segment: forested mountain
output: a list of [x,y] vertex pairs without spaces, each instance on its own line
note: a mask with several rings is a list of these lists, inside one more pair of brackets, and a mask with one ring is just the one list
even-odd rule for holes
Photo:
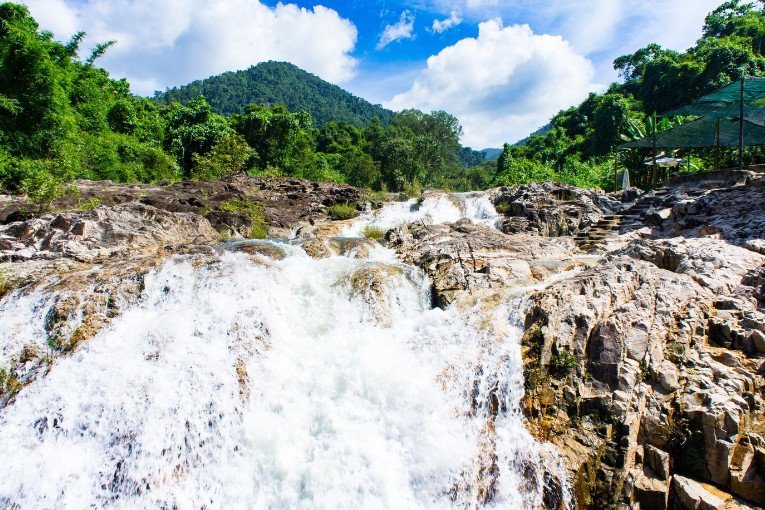
[[376,117],[386,126],[394,114],[380,105],[375,105],[289,63],[269,61],[261,63],[246,70],[225,73],[155,94],[155,98],[167,103],[177,101],[184,104],[203,95],[215,112],[229,115],[241,113],[248,104],[283,104],[291,111],[305,110],[311,114],[318,127],[332,121],[349,123],[362,128]]
[[[232,85],[239,78],[267,77],[258,84],[278,83],[286,96],[266,95],[244,99],[232,115],[219,113],[191,88],[185,90],[194,98],[184,103],[157,101],[131,94],[127,80],[115,80],[94,63],[112,43],[98,44],[88,59],[81,61],[77,53],[85,33],[77,33],[66,44],[54,40],[50,32],[42,31],[25,6],[12,2],[0,3],[0,193],[23,193],[43,207],[62,194],[72,192],[67,183],[75,179],[108,179],[120,182],[151,182],[187,179],[209,180],[240,172],[253,175],[284,176],[345,183],[377,190],[402,191],[418,196],[423,186],[470,190],[488,186],[491,173],[460,161],[462,127],[454,116],[442,111],[426,113],[415,110],[393,113],[367,103],[288,64],[268,63],[244,73],[228,73],[223,81],[232,80],[230,87],[214,87],[201,90],[213,102],[253,91],[245,85]],[[316,111],[320,122],[315,122],[312,112],[300,106]]]
[[[374,106],[289,64],[269,62],[241,72],[229,73],[161,94],[162,101],[132,95],[127,80],[116,80],[94,64],[112,43],[98,44],[88,59],[77,57],[85,33],[77,33],[66,44],[53,40],[51,33],[42,30],[21,3],[0,3],[0,192],[24,192],[34,201],[44,205],[69,189],[66,184],[73,179],[109,179],[121,182],[147,182],[218,178],[235,172],[341,182],[372,189],[418,193],[422,186],[463,190],[549,179],[584,186],[613,187],[612,160],[615,148],[622,141],[656,129],[649,115],[671,109],[747,75],[765,75],[765,9],[759,5],[734,0],[726,2],[707,17],[702,37],[695,46],[682,53],[651,45],[614,61],[623,78],[602,94],[592,94],[581,104],[559,113],[551,120],[549,128],[530,137],[524,145],[506,145],[497,161],[486,161],[493,151],[476,151],[459,146],[462,129],[457,118],[443,111],[427,113],[411,110],[395,113]],[[746,163],[765,161],[763,147],[746,149]],[[712,154],[698,151],[691,155],[700,166],[707,165]]]
[[[723,3],[706,17],[701,39],[686,52],[677,52],[652,44],[615,60],[614,67],[620,74],[622,81],[614,84],[603,94],[592,94],[581,104],[560,112],[550,120],[549,128],[513,146],[506,144],[498,167],[497,182],[509,184],[539,180],[557,180],[582,185],[613,186],[612,164],[615,148],[624,141],[647,135],[662,127],[652,122],[651,116],[681,106],[745,76],[765,76],[765,2],[731,0]],[[747,164],[765,162],[765,150],[761,148],[747,148],[744,159]],[[701,168],[711,167],[712,153],[708,150],[692,152],[693,162]],[[734,151],[722,154],[722,165],[735,165]],[[631,167],[638,168],[646,154],[632,154]],[[668,126],[688,119],[675,119],[663,125]]]

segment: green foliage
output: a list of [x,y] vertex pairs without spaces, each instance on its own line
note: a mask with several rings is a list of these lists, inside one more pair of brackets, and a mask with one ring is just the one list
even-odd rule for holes
[[[683,122],[688,119],[661,120],[659,125],[653,126],[653,114],[665,112],[683,105],[747,75],[765,76],[765,9],[753,3],[732,0],[724,3],[707,16],[703,36],[694,47],[683,53],[667,50],[654,43],[616,59],[614,65],[624,82],[614,84],[603,94],[591,94],[583,103],[558,113],[546,128],[516,146],[506,146],[497,168],[496,183],[510,184],[547,179],[573,184],[613,189],[613,172],[608,169],[609,161],[613,159],[613,149],[622,142],[650,135]],[[643,171],[642,159],[648,154],[642,154],[628,161],[634,171]],[[762,162],[762,153],[746,153],[747,161]],[[712,165],[711,155],[707,154],[701,167]]]
[[0,297],[2,297],[6,295],[10,290],[11,286],[5,274],[1,269],[0,271]]
[[229,135],[216,142],[208,155],[194,154],[193,158],[194,164],[190,177],[195,180],[214,180],[232,174],[245,172],[255,154],[242,136],[238,135]]
[[92,198],[88,200],[83,202],[78,202],[77,209],[84,211],[89,211],[94,209],[102,205],[101,199],[96,198]]
[[291,111],[308,111],[320,127],[332,121],[348,124],[361,128],[376,118],[387,124],[394,114],[390,111],[359,98],[291,64],[283,62],[264,62],[243,71],[230,72],[155,94],[157,99],[167,103],[176,102],[187,103],[203,95],[210,103],[215,111],[227,115],[240,114],[249,104],[271,104],[282,103]]
[[[77,57],[85,34],[79,31],[64,45],[40,29],[23,4],[0,3],[0,188],[5,192],[26,192],[42,210],[64,190],[66,183],[76,178],[107,179],[122,182],[160,182],[184,178],[213,179],[240,172],[264,176],[287,176],[340,183],[420,197],[423,187],[468,190],[548,180],[609,190],[615,187],[611,164],[615,145],[667,127],[653,124],[653,113],[677,107],[747,74],[765,75],[765,13],[762,7],[737,0],[730,0],[706,17],[703,38],[683,54],[652,44],[616,59],[613,65],[623,79],[601,94],[592,94],[579,105],[558,113],[549,124],[518,144],[504,146],[496,161],[487,161],[488,154],[459,146],[462,129],[454,116],[442,111],[427,113],[410,109],[397,114],[370,104],[287,63],[267,62],[241,72],[228,73],[156,95],[155,101],[133,96],[126,80],[114,80],[94,63],[114,42],[98,43],[88,59],[81,61]],[[746,151],[747,161],[760,162],[762,151]],[[703,153],[693,161],[702,169],[712,156]],[[627,162],[642,168],[641,156]]]
[[22,387],[21,383],[15,376],[15,372],[4,367],[0,369],[0,395],[5,395],[12,396],[18,393]]
[[329,207],[328,212],[329,216],[334,220],[345,220],[354,218],[359,214],[356,208],[353,204],[345,203],[339,203]]
[[196,155],[207,155],[219,141],[234,133],[224,116],[213,113],[210,106],[202,96],[184,105],[174,104],[170,107],[164,143],[165,147],[181,168],[184,176],[190,175]]
[[364,238],[370,239],[379,240],[384,238],[386,234],[386,231],[372,225],[368,225],[363,229],[362,234]]
[[93,66],[93,61],[104,53],[112,43],[97,44],[90,58],[84,62],[77,60],[77,52],[85,34],[77,32],[66,45],[54,41],[50,33],[41,31],[24,6],[4,2],[0,7],[0,187],[11,192],[26,191],[36,203],[43,205],[58,194],[60,185],[75,178],[106,178],[122,181],[149,181],[177,177],[177,171],[173,162],[161,149],[164,123],[157,107],[146,100],[130,95],[128,83],[123,80],[112,80],[104,70]]
[[420,180],[415,179],[414,181],[406,185],[405,186],[403,192],[406,197],[418,199],[421,203],[424,198],[422,186],[419,181]]
[[53,201],[66,194],[67,190],[60,179],[55,176],[51,170],[54,163],[49,161],[39,160],[25,160],[20,163],[24,177],[21,183],[21,189],[27,197],[30,203],[37,206],[39,213],[47,211]]
[[54,41],[50,33],[41,31],[24,6],[13,3],[0,4],[0,189],[12,192],[27,191],[41,206],[55,197],[59,185],[77,178],[114,180],[120,182],[154,182],[184,179],[214,179],[242,171],[264,176],[286,176],[342,183],[373,189],[407,190],[428,185],[459,190],[491,186],[491,172],[485,167],[474,169],[468,165],[481,160],[480,153],[459,147],[462,130],[456,118],[444,112],[423,113],[412,109],[398,114],[370,104],[288,64],[269,62],[242,72],[229,73],[160,94],[161,102],[133,96],[126,81],[111,79],[106,71],[95,66],[95,62],[114,42],[99,43],[84,62],[77,58],[85,34],[78,31],[66,45]]
[[576,369],[578,365],[578,359],[574,354],[566,350],[554,353],[550,360],[549,369],[549,373],[554,377],[558,379],[562,379],[566,377]]
[[254,239],[266,239],[268,231],[268,224],[265,218],[264,210],[262,205],[257,203],[239,199],[234,199],[221,203],[220,210],[246,216],[251,220],[251,228],[248,237]]

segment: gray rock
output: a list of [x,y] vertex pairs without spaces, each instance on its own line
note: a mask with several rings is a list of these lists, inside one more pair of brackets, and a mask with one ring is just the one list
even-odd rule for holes
[[750,333],[750,338],[756,350],[761,353],[765,353],[765,333],[757,330],[752,330]]
[[646,445],[644,451],[644,462],[657,476],[661,480],[668,480],[670,476],[670,454],[651,445]]
[[700,484],[694,480],[677,475],[674,475],[672,482],[672,492],[676,499],[681,510],[723,510],[725,505],[725,501],[717,496],[713,494]]

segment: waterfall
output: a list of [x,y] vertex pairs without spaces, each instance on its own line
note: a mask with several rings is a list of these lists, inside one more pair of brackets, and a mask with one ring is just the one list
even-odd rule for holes
[[[0,508],[77,508],[472,508],[484,503],[495,508],[541,508],[544,485],[550,475],[565,479],[552,449],[534,439],[525,428],[519,404],[524,391],[520,346],[526,294],[521,290],[494,304],[478,303],[471,309],[431,309],[428,283],[420,271],[397,261],[392,252],[381,247],[362,259],[337,256],[315,261],[294,245],[277,244],[282,260],[225,250],[214,256],[175,256],[148,274],[140,297],[94,337],[54,362],[0,411]],[[0,363],[6,363],[25,342],[40,342],[53,293],[44,289],[25,294],[18,292],[0,302]],[[435,218],[448,207],[440,196],[431,208]],[[377,219],[399,214],[384,210]]]
[[365,213],[342,232],[342,236],[355,237],[363,236],[364,227],[371,226],[384,230],[388,230],[402,225],[420,221],[430,224],[453,222],[466,218],[476,223],[494,227],[499,217],[493,205],[484,193],[477,192],[463,193],[453,193],[431,192],[420,201],[413,199],[407,201],[390,204],[378,210]]

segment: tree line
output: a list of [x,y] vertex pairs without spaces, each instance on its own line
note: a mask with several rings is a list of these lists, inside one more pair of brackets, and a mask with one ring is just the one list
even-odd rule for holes
[[[702,38],[686,52],[671,51],[652,44],[614,62],[623,79],[601,94],[591,94],[583,103],[558,113],[544,129],[515,145],[506,144],[498,161],[487,161],[483,153],[460,146],[462,130],[456,117],[442,111],[426,113],[411,109],[391,115],[385,124],[375,117],[365,124],[333,121],[318,124],[306,110],[291,111],[282,104],[251,104],[235,114],[217,114],[203,96],[181,104],[132,95],[127,81],[114,79],[95,63],[114,42],[99,43],[85,60],[78,57],[85,33],[77,33],[66,43],[55,41],[51,33],[42,31],[23,4],[0,3],[0,192],[25,193],[37,201],[48,201],[66,190],[66,183],[76,179],[108,179],[119,182],[157,182],[187,179],[215,179],[238,172],[268,176],[287,176],[344,183],[377,190],[418,192],[422,187],[467,190],[545,180],[551,180],[589,187],[614,188],[612,160],[617,144],[660,126],[651,121],[652,114],[675,108],[744,76],[765,74],[765,6],[733,0],[724,3],[707,16]],[[697,151],[694,156],[699,166],[708,166],[712,151]],[[764,161],[763,149],[747,149],[747,162]]]
[[308,111],[290,111],[283,105],[250,104],[242,112],[226,116],[215,112],[203,96],[185,103],[152,100],[131,94],[128,81],[113,79],[94,63],[113,43],[98,44],[86,60],[77,57],[85,34],[77,33],[66,43],[56,42],[50,32],[42,31],[24,6],[10,2],[0,5],[0,187],[4,192],[23,192],[41,200],[52,199],[73,179],[108,179],[119,182],[155,182],[188,179],[214,179],[240,172],[256,175],[283,176],[338,182],[379,190],[402,191],[428,186],[470,190],[488,185],[488,175],[461,162],[460,157],[476,156],[459,145],[462,129],[454,116],[442,111],[426,113],[411,109],[393,115],[385,126],[375,117],[362,128],[350,123],[333,121],[317,126]]
[[[765,2],[754,3],[731,0],[723,3],[706,17],[702,36],[693,47],[684,52],[677,52],[652,44],[616,59],[614,65],[622,80],[612,84],[604,94],[591,94],[582,104],[557,113],[543,131],[516,145],[506,144],[499,161],[495,182],[506,184],[543,180],[556,180],[584,186],[597,186],[607,189],[614,188],[613,163],[616,147],[623,142],[672,126],[674,122],[656,123],[652,116],[677,108],[746,76],[765,76]],[[712,168],[714,156],[711,149],[693,151],[692,160],[697,169]],[[747,148],[746,163],[759,163],[765,161],[765,153],[762,148]],[[638,169],[648,153],[631,151],[625,162],[628,167]],[[720,165],[736,167],[736,152],[722,150]],[[687,119],[673,119],[676,123]]]

